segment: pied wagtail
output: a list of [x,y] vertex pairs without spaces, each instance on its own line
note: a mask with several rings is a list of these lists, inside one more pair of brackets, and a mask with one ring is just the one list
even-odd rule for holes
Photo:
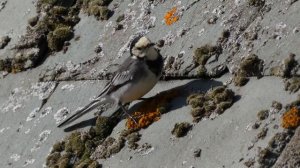
[[154,46],[149,39],[144,36],[140,36],[135,38],[132,42],[130,46],[130,56],[119,67],[114,76],[107,84],[102,91],[94,100],[71,116],[57,126],[60,127],[66,125],[77,119],[86,113],[96,108],[100,105],[107,102],[112,100],[120,106],[122,110],[130,116],[127,111],[124,107],[124,104],[131,102],[140,98],[150,91],[155,85],[158,81],[161,76],[163,67],[163,59],[158,50]]

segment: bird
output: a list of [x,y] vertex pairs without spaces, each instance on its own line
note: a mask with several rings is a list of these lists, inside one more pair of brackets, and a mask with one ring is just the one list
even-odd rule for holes
[[66,119],[57,126],[61,127],[70,123],[74,121],[83,115],[98,107],[102,104],[108,101],[112,101],[118,105],[122,110],[125,113],[136,122],[132,117],[127,111],[124,106],[126,104],[136,100],[140,99],[152,89],[156,84],[159,80],[162,74],[164,61],[162,56],[159,51],[155,46],[155,43],[152,43],[145,35],[139,36],[133,39],[130,45],[130,55],[123,63],[119,65],[118,70],[114,74],[112,78],[104,87],[98,96],[87,105],[84,107],[78,110],[71,116]]

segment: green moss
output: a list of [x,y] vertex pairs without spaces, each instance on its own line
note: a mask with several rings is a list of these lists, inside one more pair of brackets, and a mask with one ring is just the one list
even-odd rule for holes
[[257,117],[259,120],[263,120],[267,119],[269,115],[269,111],[267,110],[262,110],[257,113]]
[[281,110],[283,106],[282,107],[282,103],[276,101],[272,101],[272,107],[278,110]]
[[188,131],[192,129],[192,125],[190,123],[186,122],[181,122],[183,123],[176,123],[172,131],[172,134],[176,136],[177,137],[181,137],[185,136],[188,132]]
[[111,1],[112,0],[84,0],[82,5],[83,9],[83,11],[89,15],[92,15],[96,17],[97,19],[102,20],[108,20],[108,19],[110,16],[111,11],[109,10],[107,6]]
[[88,167],[86,168],[102,168],[102,164],[101,166],[97,161],[92,161]]
[[249,78],[238,74],[234,76],[233,81],[235,86],[239,86],[239,87],[243,86],[247,84],[249,80]]
[[234,76],[233,81],[236,87],[237,86],[244,86],[249,80],[248,76],[249,77],[251,77],[255,76],[261,79],[264,66],[263,67],[264,61],[260,59],[259,59],[257,55],[253,54],[252,54],[247,57],[242,59],[239,69],[237,72]]
[[91,6],[89,9],[89,14],[94,15],[97,19],[104,20],[108,20],[110,14],[110,10],[105,6]]
[[0,38],[0,49],[2,49],[7,46],[7,45],[10,41],[12,39],[8,36],[4,36]]
[[201,117],[205,114],[205,109],[202,107],[197,107],[192,109],[191,114],[194,118]]
[[221,109],[219,110],[221,114],[223,112],[228,108],[231,107],[233,103],[232,101],[223,101],[225,102],[220,102],[217,106],[218,109]]
[[75,168],[87,168],[92,162],[92,160],[90,159],[86,159],[80,162],[76,165],[75,164]]
[[270,75],[282,77],[284,76],[284,72],[282,68],[280,67],[282,66],[274,66],[276,67],[271,67],[270,71]]
[[139,146],[138,145],[136,142],[140,140],[141,135],[137,132],[132,132],[134,133],[129,134],[126,138],[128,146],[130,149],[135,149]]
[[204,65],[200,65],[199,67],[198,65],[197,71],[197,75],[200,77],[206,77],[207,75],[207,70]]
[[75,132],[71,134],[67,139],[65,143],[65,148],[66,152],[71,152],[75,154],[76,156],[81,157],[85,150],[85,145],[83,141],[81,139],[81,134],[79,132]]
[[295,54],[291,53],[290,52],[289,56],[282,61],[281,65],[273,67],[270,70],[270,74],[276,76],[285,77],[289,77],[293,76],[292,72],[295,67],[297,67],[298,63],[295,59]]
[[188,96],[187,100],[187,104],[191,105],[193,107],[191,108],[195,108],[201,106],[202,106],[205,99],[203,94],[190,94],[192,95]]
[[243,59],[242,60],[240,66],[239,72],[238,72],[241,76],[248,77],[255,76],[260,77],[262,76],[263,66],[264,61],[258,58],[258,56],[254,54],[252,54],[247,57]]
[[46,165],[50,167],[54,166],[58,163],[58,159],[59,160],[61,156],[60,152],[55,152],[49,155],[48,156],[46,160]]
[[298,91],[300,88],[300,77],[292,77],[292,78],[285,80],[285,90],[291,92],[289,93],[294,93]]
[[68,8],[60,6],[54,6],[50,11],[51,14],[54,15],[67,15],[68,13]]
[[196,122],[197,122],[203,117],[208,117],[213,112],[217,112],[215,113],[221,114],[228,108],[232,106],[233,103],[234,93],[232,90],[228,89],[224,86],[219,86],[209,90],[205,95],[197,93],[198,94],[191,94],[187,99],[187,103],[192,106],[191,114]]
[[62,152],[64,149],[64,145],[65,145],[64,141],[60,142],[56,142],[53,146],[52,152]]
[[49,49],[51,49],[53,51],[58,51],[62,49],[65,41],[70,40],[73,36],[73,32],[70,27],[66,26],[62,26],[64,27],[59,27],[54,30],[54,31],[49,33],[47,37],[48,45]]
[[265,127],[263,128],[262,128],[260,132],[257,134],[257,138],[260,139],[264,139],[266,137],[268,130],[269,129]]
[[60,159],[58,162],[57,166],[60,168],[69,168],[70,166],[69,167],[70,163],[69,165],[70,159],[68,158],[63,157],[61,158]]
[[216,109],[216,104],[214,104],[214,103],[210,101],[206,101],[206,103],[205,101],[203,106],[206,112],[211,113]]
[[115,125],[115,123],[111,118],[107,117],[99,116],[97,119],[96,123],[95,130],[96,135],[100,137],[102,139],[106,138],[109,134],[110,135]]
[[217,46],[205,45],[201,47],[196,49],[194,52],[194,57],[193,55],[194,62],[195,62],[200,65],[205,65],[207,61],[212,55],[219,54],[223,51],[222,50],[220,47]]

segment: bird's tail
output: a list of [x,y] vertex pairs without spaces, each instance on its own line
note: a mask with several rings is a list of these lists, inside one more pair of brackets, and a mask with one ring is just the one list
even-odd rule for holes
[[109,100],[106,98],[100,98],[102,99],[98,99],[94,100],[90,103],[81,109],[77,111],[72,115],[70,116],[57,126],[57,127],[61,127],[70,123],[74,121],[88,112],[96,108],[100,105],[105,103]]

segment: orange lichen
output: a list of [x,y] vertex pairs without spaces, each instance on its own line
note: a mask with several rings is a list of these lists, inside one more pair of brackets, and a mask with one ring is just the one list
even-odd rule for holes
[[179,17],[177,13],[177,7],[173,7],[172,9],[165,14],[164,18],[165,22],[168,26],[179,20]]
[[137,124],[130,118],[128,116],[127,120],[126,125],[128,129],[133,129],[137,130],[148,126],[154,122],[159,120],[161,115],[161,114],[165,113],[166,109],[166,107],[171,100],[179,95],[179,91],[177,90],[169,90],[171,91],[164,92],[157,95],[144,101],[132,115],[132,117],[136,120]]
[[300,112],[298,108],[296,107],[292,107],[289,111],[285,112],[282,117],[282,125],[281,123],[282,127],[283,127],[287,129],[292,129],[298,127],[300,124]]

